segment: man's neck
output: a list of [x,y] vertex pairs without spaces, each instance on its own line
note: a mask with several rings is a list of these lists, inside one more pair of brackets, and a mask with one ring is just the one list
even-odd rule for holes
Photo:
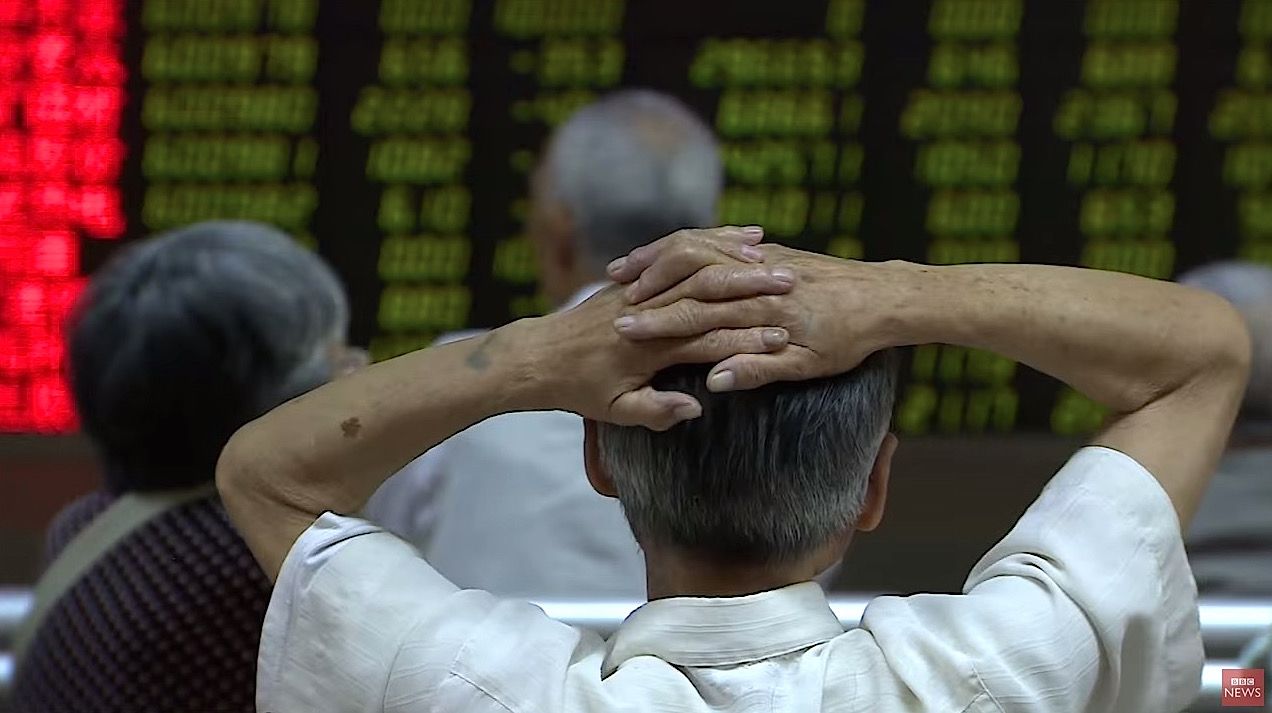
[[738,564],[725,564],[679,553],[672,553],[650,550],[645,553],[648,600],[676,597],[725,597],[742,596],[781,588],[789,585],[811,580],[821,571],[820,560],[805,559],[795,563],[769,566]]

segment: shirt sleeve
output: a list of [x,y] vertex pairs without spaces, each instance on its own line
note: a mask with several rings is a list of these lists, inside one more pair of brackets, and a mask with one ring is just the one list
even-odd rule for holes
[[948,671],[968,671],[1002,711],[1029,713],[1164,713],[1181,710],[1197,696],[1204,660],[1195,585],[1187,563],[1178,520],[1169,500],[1152,475],[1130,457],[1110,449],[1092,446],[1079,451],[1053,479],[1008,535],[974,566],[961,594],[879,598],[866,609],[861,626],[871,631],[895,672],[930,670],[943,664]]
[[382,710],[389,676],[404,636],[426,617],[446,616],[458,589],[430,567],[407,543],[364,520],[325,513],[293,545],[279,573],[263,625],[257,671],[257,709],[263,713],[328,710],[352,713]]

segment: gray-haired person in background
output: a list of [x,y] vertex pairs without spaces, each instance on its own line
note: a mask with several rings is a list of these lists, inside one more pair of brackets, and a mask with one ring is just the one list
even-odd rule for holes
[[274,228],[247,221],[197,223],[127,247],[94,276],[73,318],[68,338],[71,387],[83,429],[99,454],[103,487],[73,502],[56,517],[48,533],[48,566],[36,590],[35,613],[20,633],[14,699],[16,711],[254,711],[255,661],[270,585],[228,519],[212,485],[217,456],[234,431],[253,418],[357,365],[358,353],[343,344],[349,311],[340,281],[322,260]]
[[1252,338],[1253,352],[1250,379],[1229,447],[1219,465],[1217,473],[1187,536],[1188,555],[1201,593],[1210,594],[1272,596],[1272,268],[1250,263],[1226,261],[1202,266],[1182,275],[1179,282],[1218,294],[1234,305],[1244,318]]
[[[607,596],[639,599],[645,595],[644,562],[616,501],[600,497],[587,485],[582,457],[583,425],[580,417],[562,411],[502,415],[472,427],[441,444],[385,484],[367,507],[367,515],[419,547],[438,570],[461,586],[523,596]],[[552,134],[531,181],[527,231],[536,248],[541,290],[560,310],[576,306],[604,286],[607,262],[678,228],[713,225],[723,180],[717,143],[709,128],[685,106],[670,96],[647,90],[623,90],[578,110]]]

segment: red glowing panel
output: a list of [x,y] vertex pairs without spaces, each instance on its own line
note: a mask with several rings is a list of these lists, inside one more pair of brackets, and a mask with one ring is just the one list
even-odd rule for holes
[[46,77],[61,78],[69,74],[76,43],[74,36],[70,35],[50,32],[39,35],[30,43],[29,50],[32,75],[41,79]]
[[112,137],[84,140],[77,145],[75,158],[72,163],[73,177],[79,181],[93,183],[109,183],[118,178],[125,156],[125,148],[122,142]]
[[26,222],[26,189],[23,184],[0,184],[0,223],[9,224],[21,224]]
[[118,187],[98,184],[84,187],[79,197],[80,223],[92,237],[108,239],[118,237],[124,231],[125,225]]
[[8,179],[21,178],[25,172],[27,161],[24,135],[16,131],[0,132],[0,178]]
[[49,277],[68,278],[77,274],[79,266],[79,244],[74,234],[70,231],[48,231],[41,234],[35,243],[31,268],[33,273]]
[[82,3],[74,3],[70,0],[35,0],[35,21],[41,25],[67,25],[74,4],[84,4]]
[[30,394],[30,412],[32,425],[37,432],[62,432],[74,428],[76,419],[72,400],[64,380],[56,376],[47,376],[33,382]]
[[70,166],[70,160],[71,140],[65,137],[53,136],[32,136],[29,142],[30,156],[29,161],[31,174],[36,178],[47,180],[56,180],[64,178],[69,172]]
[[63,378],[63,324],[85,286],[79,273],[82,240],[119,237],[127,229],[117,182],[126,154],[118,133],[124,103],[127,74],[122,53],[124,0],[0,0],[0,431],[61,432],[76,427],[72,401]]

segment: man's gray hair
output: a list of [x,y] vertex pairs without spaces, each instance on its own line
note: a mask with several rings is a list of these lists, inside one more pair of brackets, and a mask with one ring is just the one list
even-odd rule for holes
[[333,271],[317,256],[274,227],[245,221],[208,221],[173,230],[124,248],[92,278],[72,320],[69,342],[71,386],[84,429],[103,454],[108,488],[114,491],[175,487],[211,478],[217,455],[235,429],[280,403],[317,386],[333,376],[330,348],[344,337],[349,317],[344,290]]
[[1209,263],[1180,275],[1180,283],[1215,293],[1232,303],[1243,315],[1252,339],[1253,353],[1250,376],[1243,403],[1242,418],[1272,422],[1272,267],[1254,263],[1231,260]]
[[584,257],[596,268],[641,245],[682,228],[715,225],[717,204],[724,180],[717,143],[708,126],[675,98],[649,90],[624,90],[609,95],[575,112],[554,134],[542,164],[551,188],[550,197],[562,203],[570,212]]
[[665,546],[724,562],[758,564],[792,561],[813,552],[855,524],[862,514],[870,472],[889,423],[896,391],[897,367],[893,351],[876,353],[849,373],[809,381],[776,383],[754,390],[714,395],[705,388],[706,367],[680,366],[661,372],[653,382],[657,388],[693,394],[703,405],[703,415],[660,434],[643,428],[598,425],[599,455],[616,486],[623,509],[635,536],[644,547]]

